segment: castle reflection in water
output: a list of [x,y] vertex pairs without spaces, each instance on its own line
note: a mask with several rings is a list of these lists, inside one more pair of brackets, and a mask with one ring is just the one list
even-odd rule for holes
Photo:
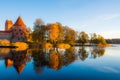
[[57,70],[61,69],[63,66],[67,66],[76,60],[84,61],[85,60],[88,58],[94,58],[92,59],[98,58],[104,55],[105,51],[103,48],[91,47],[88,48],[84,47],[80,47],[74,48],[76,47],[72,47],[69,49],[54,49],[48,50],[42,49],[36,50],[30,49],[22,51],[11,50],[7,49],[0,49],[0,59],[4,59],[5,61],[6,68],[12,67],[13,66],[18,73],[19,74],[23,71],[25,66],[28,65],[25,63],[33,61],[34,69],[37,72],[35,73],[39,73],[43,72],[43,67],[47,67],[52,69]]

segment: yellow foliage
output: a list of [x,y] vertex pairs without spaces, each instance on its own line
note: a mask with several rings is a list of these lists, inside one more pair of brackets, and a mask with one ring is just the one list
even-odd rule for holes
[[8,48],[1,48],[0,50],[0,54],[8,54],[10,51],[10,49]]
[[49,66],[54,69],[57,70],[59,65],[59,60],[58,53],[55,51],[50,51],[50,57],[49,55],[50,59],[49,62]]
[[5,39],[1,40],[0,41],[0,45],[3,46],[10,46],[10,41]]
[[52,44],[50,43],[47,43],[43,44],[43,46],[46,50],[50,50],[52,48]]
[[113,45],[109,44],[106,44],[106,47],[111,47]]
[[54,41],[58,38],[59,30],[58,24],[54,23],[55,24],[50,24],[50,39]]
[[11,44],[14,46],[15,46],[19,47],[15,49],[17,51],[22,50],[26,50],[28,48],[28,44],[23,42],[16,42]]
[[104,44],[99,43],[98,46],[99,47],[110,47],[112,45],[110,44],[106,44],[108,43]]
[[57,47],[61,49],[69,49],[71,46],[68,44],[60,43],[62,44],[58,44]]

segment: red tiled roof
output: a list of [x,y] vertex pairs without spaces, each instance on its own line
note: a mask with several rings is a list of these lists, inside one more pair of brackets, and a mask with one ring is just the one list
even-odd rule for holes
[[22,65],[14,65],[14,67],[18,73],[19,75],[21,73],[25,66],[25,64],[20,64]]
[[12,24],[14,23],[10,20],[6,20],[6,23],[8,24]]
[[17,20],[13,26],[19,26],[26,27],[26,26],[23,21],[21,17],[19,16]]

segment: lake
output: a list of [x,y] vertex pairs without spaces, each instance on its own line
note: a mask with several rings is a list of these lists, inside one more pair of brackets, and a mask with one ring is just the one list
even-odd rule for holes
[[54,49],[50,50],[40,49],[38,50],[30,49],[22,51],[16,50],[4,49],[0,49],[0,80],[120,80],[120,45],[115,45],[112,47],[103,48],[91,47],[71,47],[71,48],[66,50],[64,49]]

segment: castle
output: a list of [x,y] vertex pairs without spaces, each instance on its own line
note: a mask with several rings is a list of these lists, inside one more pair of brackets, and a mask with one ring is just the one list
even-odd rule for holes
[[0,39],[6,39],[12,42],[17,42],[18,41],[23,42],[21,41],[26,41],[27,37],[26,36],[27,32],[27,28],[21,17],[19,16],[15,23],[13,24],[14,23],[10,20],[6,20],[5,25],[5,30],[4,31],[0,31]]

